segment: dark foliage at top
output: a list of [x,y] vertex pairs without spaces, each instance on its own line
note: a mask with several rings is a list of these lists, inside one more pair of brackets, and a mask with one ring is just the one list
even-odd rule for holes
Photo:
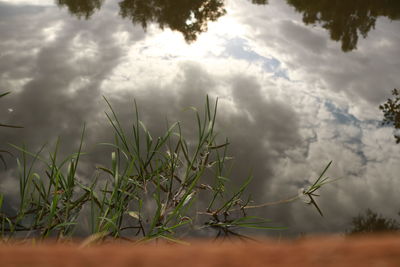
[[79,18],[83,18],[88,19],[98,10],[100,9],[104,1],[105,0],[56,0],[58,6],[60,7],[67,6],[69,10],[70,13],[75,15]]
[[[124,18],[130,19],[134,25],[140,24],[145,30],[150,23],[157,23],[161,29],[167,27],[172,30],[181,32],[188,43],[196,40],[198,35],[207,30],[207,25],[209,21],[215,21],[226,13],[223,0],[125,0],[119,2],[120,10],[119,14]],[[59,7],[67,6],[71,14],[75,15],[79,18],[89,19],[102,5],[105,0],[56,0]]]
[[[387,17],[392,20],[400,19],[400,2],[397,0],[351,0],[343,1],[321,0],[287,0],[287,3],[295,7],[295,10],[303,14],[303,20],[305,24],[320,24],[330,32],[331,39],[342,43],[342,50],[346,52],[356,49],[359,35],[366,38],[370,30],[374,28],[378,17],[381,16]],[[198,35],[207,30],[208,21],[215,21],[220,17],[226,14],[224,6],[224,0],[124,0],[119,2],[121,17],[130,19],[135,24],[140,24],[145,30],[150,23],[157,23],[162,30],[167,27],[173,30],[181,32],[187,42],[192,42],[196,40]],[[67,6],[70,12],[78,17],[87,19],[94,14],[96,10],[100,9],[105,0],[55,0],[60,7]],[[267,5],[269,0],[251,0],[252,4],[263,5]]]
[[159,27],[162,29],[166,26],[173,30],[179,31],[183,34],[186,41],[189,42],[196,40],[198,34],[207,30],[207,25],[208,21],[216,21],[218,18],[226,13],[224,6],[223,0],[154,0],[125,0],[119,3],[121,9],[120,11],[120,15],[125,18],[129,18],[134,24],[139,24],[145,29],[149,23],[154,22],[158,23]]

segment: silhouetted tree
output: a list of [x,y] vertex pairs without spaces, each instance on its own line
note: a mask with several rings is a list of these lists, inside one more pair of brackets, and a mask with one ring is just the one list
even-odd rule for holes
[[360,214],[356,217],[352,219],[352,229],[347,234],[370,233],[374,233],[392,231],[396,231],[400,230],[399,224],[396,220],[392,219],[385,218],[369,209],[367,209],[364,216]]
[[[369,31],[375,27],[376,20],[380,16],[385,16],[392,20],[400,19],[400,0],[287,0],[287,3],[295,7],[296,11],[303,13],[303,21],[307,24],[314,24],[319,23],[330,32],[331,39],[342,42],[342,51],[349,51],[356,49],[359,35],[366,38]],[[187,42],[191,42],[195,40],[199,34],[207,30],[208,21],[214,21],[225,14],[224,3],[225,0],[124,0],[119,2],[120,8],[120,15],[131,20],[134,24],[138,24],[146,29],[149,23],[157,23],[161,29],[168,27],[172,30],[181,32]],[[55,0],[60,7],[67,6],[71,14],[88,19],[93,15],[96,10],[100,9],[104,0]],[[251,0],[252,4],[264,5],[268,4],[268,0]]]
[[88,19],[95,13],[95,11],[100,9],[104,1],[105,0],[56,0],[57,5],[60,7],[67,6],[71,14],[75,15],[79,18],[85,17],[83,18]]
[[[168,27],[172,30],[181,32],[187,42],[195,41],[199,33],[205,32],[209,21],[215,21],[226,13],[224,6],[224,0],[125,0],[119,2],[120,10],[119,14],[124,18],[128,18],[135,24],[140,24],[145,30],[150,23],[157,23],[161,29]],[[79,18],[83,17],[86,19],[90,18],[96,10],[100,9],[104,0],[56,0],[59,7],[67,6],[70,13],[75,15]],[[266,5],[267,0],[252,0]]]
[[158,24],[161,29],[165,27],[181,32],[188,43],[196,40],[198,34],[206,31],[207,27],[208,21],[214,21],[226,13],[223,0],[125,0],[119,3],[120,7],[120,15],[125,18],[129,18],[134,24],[139,24],[144,28],[146,28],[148,24],[154,22]]
[[[393,125],[396,130],[400,132],[400,95],[398,90],[397,89],[393,89],[392,93],[393,95],[393,99],[388,99],[387,102],[382,105],[378,106],[382,111],[384,114],[384,118],[382,124],[385,125]],[[400,133],[395,133],[394,135],[397,144],[400,143]]]
[[287,0],[288,4],[294,6],[297,12],[303,13],[303,20],[305,24],[314,24],[319,23],[330,32],[331,39],[342,42],[342,51],[350,51],[356,48],[359,34],[366,38],[369,31],[375,27],[377,17],[384,16],[392,20],[400,19],[400,1],[396,0],[312,0]]

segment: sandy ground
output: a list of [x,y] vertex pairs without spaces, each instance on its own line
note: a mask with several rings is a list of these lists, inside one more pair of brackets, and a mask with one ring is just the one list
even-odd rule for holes
[[142,266],[179,267],[183,266],[208,267],[220,266],[224,267],[261,266],[288,266],[292,267],[313,266],[372,266],[377,267],[400,266],[400,235],[386,235],[384,236],[365,236],[346,238],[337,236],[305,238],[292,241],[265,240],[259,243],[194,241],[189,245],[154,244],[148,245],[116,244],[95,245],[83,248],[77,243],[66,245],[59,244],[25,245],[0,245],[0,267],[14,266],[46,267],[101,266],[119,267],[126,266]]

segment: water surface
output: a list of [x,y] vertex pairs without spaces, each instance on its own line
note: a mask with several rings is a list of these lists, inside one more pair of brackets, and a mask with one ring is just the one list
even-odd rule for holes
[[[111,138],[111,130],[103,113],[106,108],[102,95],[108,97],[125,122],[131,118],[132,102],[136,98],[144,121],[151,130],[161,133],[165,128],[165,117],[170,121],[181,120],[189,125],[194,115],[184,110],[190,106],[202,107],[207,94],[220,101],[217,127],[221,135],[229,137],[231,144],[230,154],[235,157],[235,168],[231,179],[242,181],[251,170],[255,178],[249,189],[257,202],[272,201],[290,196],[314,180],[327,163],[333,160],[328,176],[342,179],[324,188],[319,203],[325,215],[322,219],[316,210],[300,202],[259,210],[260,214],[290,228],[282,235],[295,235],[312,232],[342,232],[348,228],[352,217],[368,208],[378,211],[386,216],[395,218],[400,208],[398,197],[400,165],[400,145],[396,145],[392,126],[381,127],[383,115],[378,107],[391,96],[391,90],[400,85],[400,3],[394,0],[345,1],[259,0],[136,1],[68,0],[2,0],[0,6],[0,92],[11,91],[10,95],[1,99],[0,122],[22,125],[23,129],[0,128],[1,148],[6,147],[6,143],[25,144],[33,151],[45,143],[52,144],[59,135],[66,153],[78,143],[83,124],[87,125],[86,150],[92,153],[83,166],[88,170],[106,157],[95,144]],[[1,189],[10,200],[17,195],[15,159],[6,156],[9,169],[1,169]]]

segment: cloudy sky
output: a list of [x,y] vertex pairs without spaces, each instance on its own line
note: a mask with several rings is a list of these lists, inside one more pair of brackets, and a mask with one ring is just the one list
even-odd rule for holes
[[[325,216],[321,218],[315,209],[301,202],[263,209],[257,212],[280,225],[289,226],[288,235],[303,232],[340,232],[348,229],[351,218],[369,208],[395,219],[400,207],[397,196],[400,183],[400,145],[395,145],[391,127],[379,127],[382,116],[378,106],[391,96],[390,91],[400,85],[400,37],[399,33],[400,23],[381,16],[365,39],[360,36],[355,50],[342,52],[340,42],[331,40],[328,30],[318,25],[304,25],[301,14],[283,0],[273,0],[267,5],[255,5],[246,0],[226,1],[227,14],[208,24],[208,31],[199,35],[196,41],[188,44],[181,34],[166,27],[162,30],[155,24],[148,25],[146,30],[119,16],[118,1],[105,1],[104,6],[88,20],[80,19],[70,14],[67,9],[56,6],[52,0],[2,0],[0,4],[0,92],[11,91],[10,95],[0,100],[0,122],[24,125],[23,129],[0,129],[1,145],[4,149],[6,143],[25,144],[33,151],[45,143],[52,144],[59,135],[66,151],[77,146],[84,122],[87,127],[85,150],[93,153],[85,160],[87,166],[102,160],[97,143],[109,140],[111,133],[104,112],[107,108],[102,96],[108,97],[125,122],[130,118],[133,99],[137,101],[143,120],[149,128],[157,133],[165,129],[165,117],[170,121],[190,121],[193,114],[184,110],[190,106],[202,107],[207,94],[219,100],[217,127],[220,135],[227,136],[231,142],[230,153],[235,159],[235,167],[232,179],[242,180],[251,170],[255,178],[249,190],[259,203],[290,197],[315,179],[329,161],[334,161],[327,175],[340,180],[323,188],[319,202]],[[15,159],[7,158],[10,168],[6,171],[1,169],[1,190],[10,198],[17,193],[16,177],[13,168]]]

